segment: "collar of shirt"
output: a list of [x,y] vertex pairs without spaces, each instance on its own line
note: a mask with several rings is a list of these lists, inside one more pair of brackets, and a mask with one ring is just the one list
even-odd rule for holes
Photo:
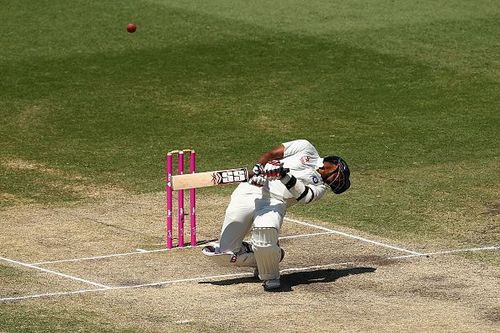
[[317,159],[316,166],[318,168],[323,167],[323,164],[324,158],[321,158],[321,157]]

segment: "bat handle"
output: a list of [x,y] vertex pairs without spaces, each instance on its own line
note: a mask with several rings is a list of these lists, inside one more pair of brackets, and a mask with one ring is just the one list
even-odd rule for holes
[[[248,179],[251,179],[254,175],[253,171],[248,171]],[[283,168],[283,171],[286,173],[290,172],[290,169],[288,168]]]

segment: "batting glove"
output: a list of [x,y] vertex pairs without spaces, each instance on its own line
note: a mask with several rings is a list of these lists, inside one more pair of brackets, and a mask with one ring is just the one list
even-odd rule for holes
[[283,177],[288,173],[289,169],[283,167],[283,164],[278,161],[270,161],[265,165],[264,169],[264,173],[268,180],[279,180]]
[[263,174],[264,172],[264,166],[262,164],[256,163],[252,170],[254,176],[258,176]]
[[251,179],[250,177],[249,183],[252,185],[260,187],[264,186],[267,180],[267,179],[264,175],[260,175],[256,176],[254,175]]

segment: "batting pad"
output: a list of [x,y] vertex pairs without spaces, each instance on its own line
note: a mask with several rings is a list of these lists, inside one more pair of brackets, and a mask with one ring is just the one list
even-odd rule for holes
[[280,274],[279,271],[279,263],[281,259],[281,250],[278,244],[278,231],[274,228],[269,228],[257,227],[252,230],[252,237],[253,249],[259,273],[259,279],[264,280],[279,279]]

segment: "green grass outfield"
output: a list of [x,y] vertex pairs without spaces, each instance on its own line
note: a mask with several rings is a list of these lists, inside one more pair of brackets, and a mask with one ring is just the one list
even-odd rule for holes
[[[0,18],[4,30],[0,36],[0,143],[1,207],[24,203],[59,204],[83,199],[64,185],[75,181],[56,172],[44,173],[37,169],[11,167],[20,160],[39,164],[48,169],[77,174],[98,184],[119,186],[135,192],[162,191],[164,184],[164,153],[178,147],[194,147],[199,153],[199,170],[206,170],[252,164],[259,154],[281,142],[297,138],[308,138],[322,152],[342,155],[352,168],[352,190],[339,197],[330,196],[318,205],[293,209],[294,213],[307,218],[317,218],[384,236],[408,240],[446,239],[469,245],[499,243],[498,223],[499,145],[500,3],[487,0],[417,1],[223,1],[117,1],[2,0]],[[128,21],[139,25],[135,34],[125,32]],[[229,193],[231,188],[217,189]]]
[[[292,208],[291,213],[304,219],[328,221],[335,226],[347,226],[401,243],[442,244],[444,249],[499,244],[500,126],[500,3],[494,0],[398,1],[280,0],[276,1],[194,0],[123,0],[119,1],[47,0],[0,0],[0,209],[22,204],[65,205],[90,200],[73,189],[83,183],[125,188],[132,193],[159,192],[164,188],[164,154],[171,149],[189,147],[198,150],[200,171],[252,164],[261,153],[284,141],[307,137],[323,154],[341,154],[349,163],[352,170],[352,189],[341,196],[330,195],[315,205]],[[124,332],[93,308],[59,307],[26,302],[0,312],[0,329],[8,332],[73,331]],[[18,269],[1,266],[0,279],[31,283]],[[466,258],[500,266],[498,254],[467,254]],[[231,187],[199,190],[230,195]],[[137,22],[138,30],[132,35],[125,31],[128,22]],[[137,323],[129,332],[142,331],[140,317]]]

